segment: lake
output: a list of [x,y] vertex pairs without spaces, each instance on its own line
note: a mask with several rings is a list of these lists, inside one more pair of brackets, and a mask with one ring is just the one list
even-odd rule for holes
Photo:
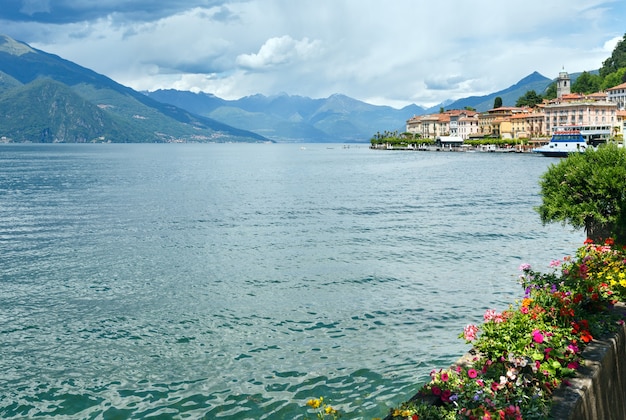
[[530,154],[373,151],[365,145],[315,144],[205,144],[0,145],[0,373],[0,418],[146,418],[299,419],[315,417],[305,406],[308,399],[322,396],[350,420],[384,417],[391,408],[413,396],[433,368],[445,368],[470,348],[458,336],[466,324],[481,322],[485,308],[504,309],[524,294],[518,282],[519,264],[530,263],[538,271],[549,271],[549,261],[573,254],[585,239],[584,233],[556,224],[543,226],[533,208],[540,203],[538,179],[555,160]]

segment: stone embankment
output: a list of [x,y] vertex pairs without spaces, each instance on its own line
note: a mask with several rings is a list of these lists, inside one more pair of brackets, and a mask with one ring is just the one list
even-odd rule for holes
[[[560,388],[554,395],[554,404],[551,414],[553,419],[574,420],[626,420],[626,323],[615,334],[608,338],[592,341],[581,354],[586,363],[580,368],[575,377],[570,380],[570,386]],[[626,305],[620,304],[614,309],[626,315]]]

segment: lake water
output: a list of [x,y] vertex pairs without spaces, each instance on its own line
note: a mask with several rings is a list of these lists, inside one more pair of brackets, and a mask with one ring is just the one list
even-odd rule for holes
[[533,208],[540,203],[538,179],[555,160],[528,154],[372,151],[365,146],[270,144],[136,145],[1,145],[0,154],[0,418],[146,418],[300,419],[315,416],[304,407],[307,399],[323,396],[348,419],[384,417],[390,408],[411,397],[433,368],[446,367],[470,348],[458,336],[467,323],[480,322],[485,308],[503,309],[524,293],[517,282],[521,262],[547,272],[550,261],[573,253],[584,241],[584,233],[557,224],[543,226]]

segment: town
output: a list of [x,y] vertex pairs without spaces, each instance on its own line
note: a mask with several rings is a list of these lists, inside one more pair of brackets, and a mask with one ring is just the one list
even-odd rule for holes
[[[547,143],[555,132],[564,130],[580,132],[588,145],[596,146],[611,140],[622,142],[626,123],[626,82],[603,91],[589,94],[572,93],[570,76],[567,72],[561,71],[556,81],[557,94],[555,99],[545,100],[534,107],[495,107],[483,113],[470,109],[443,110],[439,113],[412,117],[406,121],[406,132],[402,134],[400,139],[392,135],[377,135],[371,141],[371,147],[377,149],[434,150],[450,150],[454,151],[471,150],[511,152],[526,152]],[[388,141],[393,137],[397,141]]]

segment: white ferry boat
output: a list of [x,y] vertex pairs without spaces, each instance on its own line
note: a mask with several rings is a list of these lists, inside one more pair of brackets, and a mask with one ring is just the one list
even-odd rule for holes
[[550,157],[565,157],[572,153],[584,152],[589,146],[579,131],[573,130],[568,131],[555,131],[549,143],[538,148],[533,149],[532,151]]

